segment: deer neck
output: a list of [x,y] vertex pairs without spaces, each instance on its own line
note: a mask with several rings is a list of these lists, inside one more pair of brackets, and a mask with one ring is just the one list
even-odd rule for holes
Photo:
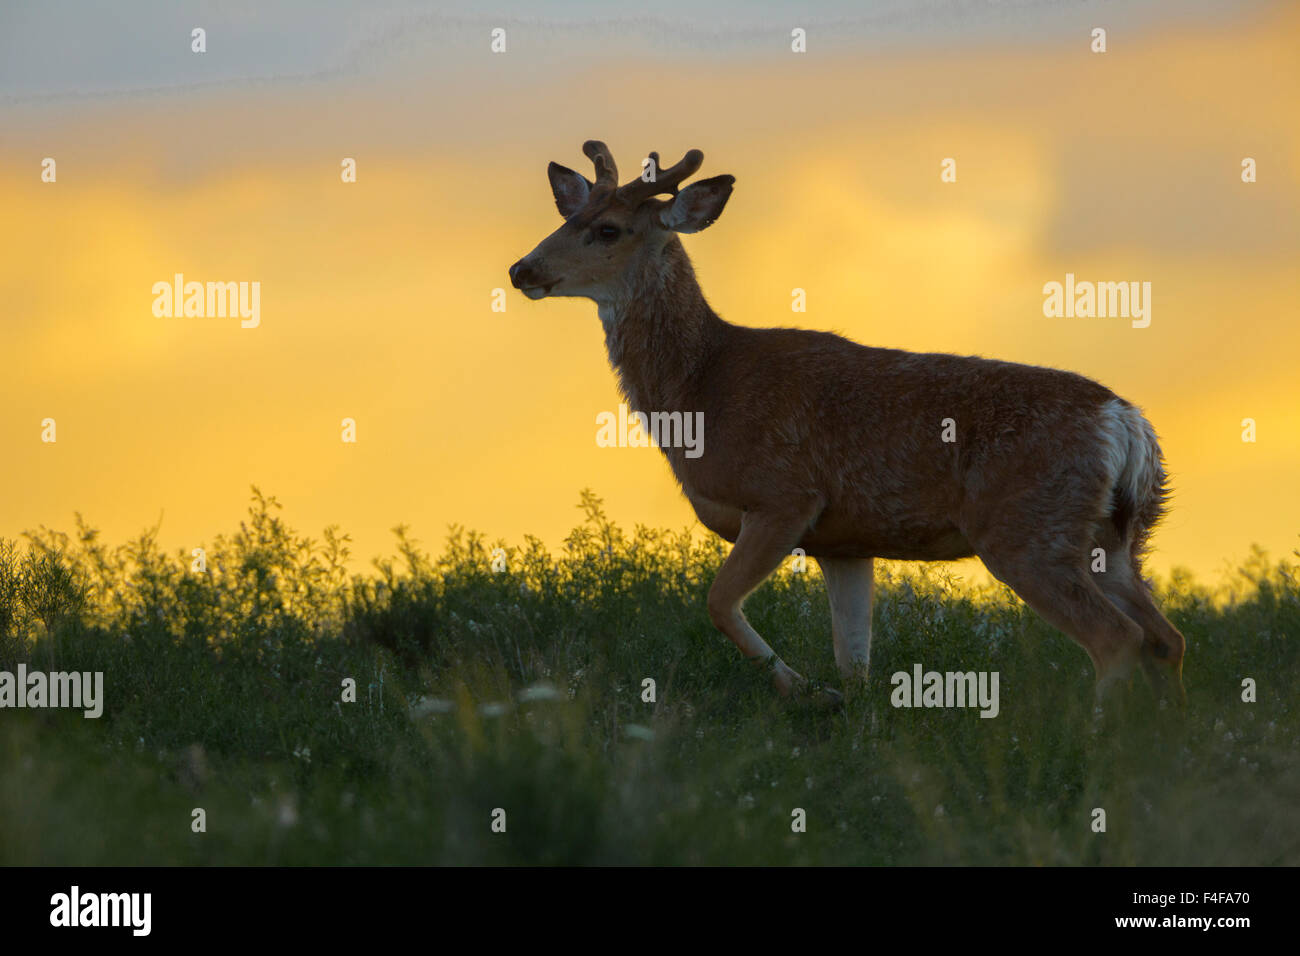
[[708,305],[699,286],[691,264],[679,240],[674,235],[661,249],[649,251],[634,263],[621,287],[609,298],[598,302],[609,359],[619,377],[621,390],[635,411],[689,411],[694,404],[692,398],[695,387],[718,346],[725,324]]

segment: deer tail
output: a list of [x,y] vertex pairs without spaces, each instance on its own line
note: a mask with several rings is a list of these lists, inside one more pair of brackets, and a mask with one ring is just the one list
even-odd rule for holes
[[1168,478],[1156,433],[1139,409],[1124,400],[1116,398],[1106,403],[1101,410],[1103,442],[1106,448],[1106,463],[1112,479],[1110,520],[1130,552],[1136,568],[1140,568],[1141,560],[1148,549],[1151,532],[1164,515],[1169,497]]

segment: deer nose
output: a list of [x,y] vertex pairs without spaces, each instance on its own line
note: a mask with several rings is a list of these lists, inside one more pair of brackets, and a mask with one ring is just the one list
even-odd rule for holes
[[526,258],[518,261],[510,267],[509,274],[514,287],[520,289],[537,284],[533,265],[526,260]]

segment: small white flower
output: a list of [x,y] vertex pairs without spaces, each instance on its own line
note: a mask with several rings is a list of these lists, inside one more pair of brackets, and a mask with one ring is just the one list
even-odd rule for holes
[[279,826],[284,827],[291,827],[297,824],[298,820],[298,814],[295,803],[292,798],[285,796],[280,798],[277,808],[276,815],[276,821]]
[[411,719],[418,719],[436,714],[449,713],[456,709],[453,701],[421,696],[416,698],[411,702],[408,712]]
[[520,703],[526,703],[538,701],[552,701],[563,700],[564,696],[552,685],[546,682],[538,682],[520,691],[517,698]]

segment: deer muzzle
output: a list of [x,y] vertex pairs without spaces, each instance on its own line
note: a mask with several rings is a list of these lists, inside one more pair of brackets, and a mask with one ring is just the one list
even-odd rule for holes
[[510,267],[509,273],[513,286],[521,291],[530,299],[539,299],[549,294],[559,280],[550,278],[543,269],[539,268],[536,262],[530,261],[531,256],[527,256]]

